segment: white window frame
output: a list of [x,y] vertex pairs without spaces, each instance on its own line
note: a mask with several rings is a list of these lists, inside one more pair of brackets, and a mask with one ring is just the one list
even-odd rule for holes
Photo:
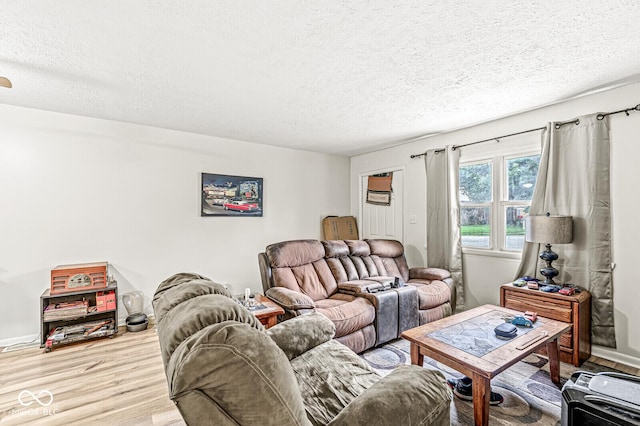
[[[481,203],[460,203],[460,209],[465,208],[489,208],[490,231],[492,228],[495,217],[495,203],[496,195],[495,191],[496,187],[495,183],[496,175],[494,162],[492,158],[487,158],[465,162],[460,162],[460,168],[467,166],[470,166],[484,164],[489,164],[491,167],[492,178],[491,187],[491,199],[489,202]],[[463,247],[463,249],[471,249],[483,251],[492,250],[496,247],[493,236],[494,232],[490,232],[489,241],[489,248],[467,247]]]
[[498,153],[488,156],[471,158],[465,161],[461,159],[460,168],[475,164],[490,163],[492,168],[492,201],[488,203],[460,203],[460,207],[490,207],[490,227],[489,248],[467,247],[462,247],[463,254],[470,254],[512,258],[520,258],[523,251],[511,250],[506,249],[506,208],[513,206],[530,206],[531,200],[508,200],[507,161],[512,159],[537,155],[541,153],[539,149],[522,149],[504,153]]

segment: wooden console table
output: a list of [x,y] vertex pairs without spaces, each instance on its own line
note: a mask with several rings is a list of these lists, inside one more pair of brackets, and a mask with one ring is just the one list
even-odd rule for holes
[[[567,296],[556,293],[549,293],[538,290],[532,290],[525,287],[517,287],[510,284],[501,285],[500,296],[500,305],[517,311],[535,311],[539,316],[569,323],[573,325],[571,329],[560,337],[559,341],[560,353],[560,361],[579,366],[591,356],[591,295],[588,291],[583,290],[571,296]],[[545,354],[544,347],[540,352]]]

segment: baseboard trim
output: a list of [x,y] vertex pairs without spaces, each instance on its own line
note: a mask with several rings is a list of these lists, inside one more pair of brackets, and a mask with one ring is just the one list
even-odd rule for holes
[[612,349],[600,346],[595,346],[595,344],[592,348],[592,355],[612,361],[627,365],[635,368],[640,369],[640,358],[634,357],[624,354],[622,354]]
[[39,337],[40,337],[39,333],[31,334],[32,335],[21,336],[0,340],[0,347],[3,348],[20,344],[29,345],[29,344],[38,345],[40,344]]

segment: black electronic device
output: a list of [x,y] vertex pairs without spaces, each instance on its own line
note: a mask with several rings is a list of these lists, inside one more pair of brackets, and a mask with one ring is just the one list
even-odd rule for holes
[[561,426],[568,426],[617,425],[624,426],[640,426],[640,377],[620,373],[608,372],[596,374],[578,371],[572,375],[562,388]]

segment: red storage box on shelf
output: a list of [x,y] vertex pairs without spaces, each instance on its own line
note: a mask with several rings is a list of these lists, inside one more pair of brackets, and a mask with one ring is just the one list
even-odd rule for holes
[[116,308],[116,304],[115,291],[112,290],[107,292],[107,310],[115,310]]
[[115,293],[114,289],[109,291],[101,291],[96,293],[96,303],[97,311],[101,311],[114,310],[116,309],[116,304]]

